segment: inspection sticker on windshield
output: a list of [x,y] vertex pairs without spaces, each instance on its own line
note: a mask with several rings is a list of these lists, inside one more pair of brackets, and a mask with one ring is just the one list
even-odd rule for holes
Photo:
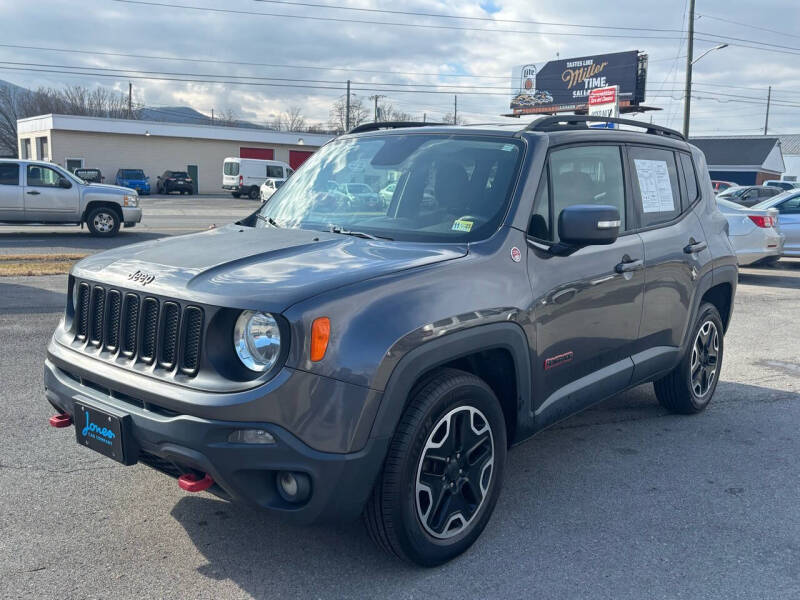
[[468,220],[457,219],[459,220],[455,220],[452,226],[452,230],[456,231],[465,232],[470,232],[473,226],[473,222]]

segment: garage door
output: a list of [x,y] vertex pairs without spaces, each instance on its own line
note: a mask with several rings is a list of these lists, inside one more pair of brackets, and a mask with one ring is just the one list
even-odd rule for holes
[[289,155],[289,163],[291,168],[295,170],[307,160],[313,153],[312,151],[306,151],[290,150]]
[[240,147],[240,158],[246,158],[268,160],[274,160],[274,149],[258,148]]

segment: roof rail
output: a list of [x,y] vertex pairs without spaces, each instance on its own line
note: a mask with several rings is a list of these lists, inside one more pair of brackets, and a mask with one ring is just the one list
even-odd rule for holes
[[675,130],[662,126],[624,118],[580,115],[568,115],[566,116],[549,116],[538,119],[529,124],[524,130],[529,131],[554,131],[574,129],[589,129],[587,123],[594,122],[616,123],[645,129],[647,134],[659,135],[687,141],[683,134]]
[[351,134],[356,133],[360,133],[382,129],[389,129],[411,127],[436,126],[441,126],[441,123],[404,121],[389,121],[387,122],[372,122],[359,125],[349,130],[347,133]]

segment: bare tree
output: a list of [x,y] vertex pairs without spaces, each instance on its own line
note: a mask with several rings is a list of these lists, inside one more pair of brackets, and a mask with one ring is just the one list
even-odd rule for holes
[[238,126],[239,120],[235,112],[232,108],[228,107],[220,112],[218,117],[215,118],[214,124],[221,126],[234,127]]
[[[329,123],[332,129],[339,133],[344,132],[347,128],[347,107],[346,96],[343,96],[334,103],[329,112]],[[367,121],[369,116],[369,112],[362,99],[351,93],[350,104],[350,120],[349,124],[350,128],[357,126]]]
[[461,125],[465,123],[463,116],[459,114],[455,119],[453,112],[446,114],[442,122],[448,124]]
[[140,118],[138,109],[129,116],[127,96],[104,88],[89,89],[81,86],[72,86],[61,89],[43,88],[33,91],[5,86],[0,86],[0,154],[17,156],[17,120],[44,114],[61,114],[118,118]]
[[383,102],[378,104],[378,110],[377,121],[386,121],[405,122],[415,120],[411,114],[396,109],[391,103]]

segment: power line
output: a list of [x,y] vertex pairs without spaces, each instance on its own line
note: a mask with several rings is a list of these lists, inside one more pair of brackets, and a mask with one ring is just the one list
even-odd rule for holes
[[733,20],[715,16],[702,13],[698,13],[698,16],[701,17],[749,28],[796,38],[800,38],[800,35],[768,28],[747,23],[740,22]]
[[[246,79],[262,81],[276,81],[312,83],[321,84],[340,84],[342,80],[320,80],[296,78],[284,78],[226,74],[222,75],[205,73],[196,73],[165,71],[155,71],[132,68],[123,69],[89,66],[7,61],[0,61],[3,64],[19,66],[28,66],[113,72],[122,73],[128,73],[132,72],[145,74],[166,75],[189,77],[208,77],[238,79]],[[431,87],[453,89],[467,89],[502,90],[511,95],[517,88],[510,87],[467,85],[428,84],[422,83],[396,83],[353,81],[354,85],[374,85],[400,87]]]
[[525,24],[594,29],[604,29],[638,31],[665,32],[679,32],[682,30],[638,27],[615,26],[605,25],[591,25],[544,21],[511,19],[454,15],[439,13],[419,12],[356,7],[284,0],[253,0],[258,2],[291,6],[297,6],[372,13],[451,19],[499,23]]
[[390,75],[421,76],[449,77],[483,79],[512,79],[510,75],[503,76],[444,73],[405,72],[370,69],[362,69],[334,67],[267,63],[196,58],[135,54],[81,49],[48,47],[0,43],[0,47],[63,53],[75,53],[82,54],[156,60],[205,63],[276,68],[304,69],[330,71],[357,72]]
[[153,2],[142,0],[111,0],[115,2],[135,5],[165,7],[220,13],[308,20],[345,23],[353,23],[439,30],[470,31],[485,33],[498,33],[547,35],[558,36],[587,37],[641,39],[659,40],[664,39],[679,39],[674,36],[648,36],[620,34],[555,32],[499,29],[495,28],[469,27],[392,22],[384,21],[375,21],[306,15],[292,15],[276,13],[207,7],[203,7],[181,4],[175,4],[163,2]]

